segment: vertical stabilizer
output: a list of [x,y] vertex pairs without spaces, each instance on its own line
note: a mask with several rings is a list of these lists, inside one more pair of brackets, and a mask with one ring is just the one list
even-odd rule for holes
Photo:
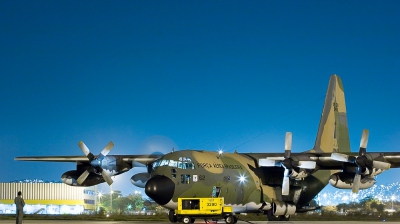
[[339,76],[335,75],[331,76],[327,92],[320,122],[317,135],[316,141],[312,152],[350,152],[350,147],[346,109],[344,91],[342,82]]

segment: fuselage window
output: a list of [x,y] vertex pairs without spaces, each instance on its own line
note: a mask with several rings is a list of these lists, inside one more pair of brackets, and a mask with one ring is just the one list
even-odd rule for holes
[[182,174],[181,177],[181,183],[184,184],[190,184],[191,175],[186,174]]

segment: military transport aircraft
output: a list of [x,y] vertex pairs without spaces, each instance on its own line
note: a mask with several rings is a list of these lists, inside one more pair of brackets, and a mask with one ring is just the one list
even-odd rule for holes
[[265,213],[269,220],[289,220],[290,215],[317,209],[309,206],[310,201],[329,183],[337,188],[346,189],[352,189],[356,193],[361,189],[369,188],[375,184],[375,177],[390,168],[397,168],[400,164],[400,153],[392,152],[367,152],[368,130],[362,131],[360,147],[357,153],[351,153],[350,148],[344,92],[342,81],[337,75],[331,75],[315,143],[313,149],[299,153],[291,153],[292,133],[286,133],[285,150],[280,153],[222,153],[198,150],[191,150],[173,151],[165,155],[108,155],[113,145],[111,141],[98,156],[92,154],[83,142],[79,142],[79,146],[86,156],[54,156],[16,157],[15,160],[30,161],[77,162],[76,169],[64,173],[61,177],[63,183],[74,186],[90,186],[106,182],[112,185],[112,176],[118,175],[138,166],[147,166],[147,172],[133,175],[130,181],[136,186],[145,188],[145,193],[156,202],[170,210],[169,218],[172,223],[177,221],[174,211],[177,207],[178,197],[224,197],[226,204],[232,205],[235,213]]

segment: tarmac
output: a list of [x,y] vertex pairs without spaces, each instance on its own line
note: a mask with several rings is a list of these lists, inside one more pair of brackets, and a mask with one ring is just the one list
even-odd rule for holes
[[[22,224],[99,224],[97,223],[106,224],[137,224],[141,223],[152,224],[171,224],[167,221],[162,222],[146,221],[88,221],[66,220],[24,220]],[[239,221],[236,223],[241,224],[295,224],[327,224],[325,223],[334,224],[343,224],[343,221],[284,221],[280,222],[274,221],[257,221],[251,222]],[[0,220],[0,224],[14,224],[16,220]],[[346,221],[345,224],[354,224],[365,223],[365,221],[361,222],[362,221]],[[366,222],[369,224],[381,224],[384,222]],[[205,224],[205,222],[196,221],[195,224]],[[224,221],[219,221],[218,224],[224,224]],[[215,224],[215,222],[210,222],[210,224]],[[400,222],[389,222],[392,223],[400,223]]]

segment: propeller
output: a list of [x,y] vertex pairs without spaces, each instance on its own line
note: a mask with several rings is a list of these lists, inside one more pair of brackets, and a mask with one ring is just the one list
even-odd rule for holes
[[289,179],[293,169],[297,168],[308,169],[314,169],[316,165],[315,161],[302,161],[294,160],[292,156],[291,157],[292,139],[292,134],[291,132],[287,132],[285,138],[285,150],[284,157],[268,157],[265,159],[260,160],[260,166],[272,167],[273,166],[280,166],[284,168],[284,172],[282,186],[282,195],[289,195],[290,187],[290,179]]
[[354,193],[358,193],[361,181],[361,177],[362,169],[368,166],[366,165],[370,166],[372,161],[367,159],[366,154],[366,149],[368,142],[369,135],[369,131],[365,129],[364,129],[362,133],[362,135],[360,143],[360,147],[359,151],[358,156],[355,160],[355,162],[357,165],[356,173],[354,177],[352,189],[353,194]]
[[85,172],[81,174],[77,180],[78,184],[82,184],[86,179],[90,173],[91,172],[95,169],[101,172],[101,174],[105,181],[110,185],[114,182],[113,181],[109,175],[107,173],[102,167],[102,161],[104,157],[108,154],[115,144],[111,141],[108,143],[98,156],[94,156],[90,151],[86,145],[81,141],[77,144],[89,160],[91,167],[86,170],[85,171]]
[[378,161],[374,161],[371,156],[367,154],[366,150],[368,142],[369,135],[369,131],[365,128],[362,133],[360,144],[360,148],[357,157],[351,156],[345,154],[337,153],[332,153],[331,156],[332,159],[338,161],[352,163],[357,165],[356,171],[353,182],[352,191],[354,193],[358,193],[360,187],[361,181],[361,177],[362,173],[365,168],[373,168],[378,169],[385,170],[389,169],[391,164],[386,162]]
[[291,132],[287,132],[285,138],[285,151],[284,158],[282,161],[281,166],[285,169],[284,172],[283,180],[282,185],[282,195],[289,195],[290,187],[290,176],[291,172],[294,168],[313,169],[314,169],[316,165],[315,161],[296,161],[291,157],[292,139],[292,134]]

